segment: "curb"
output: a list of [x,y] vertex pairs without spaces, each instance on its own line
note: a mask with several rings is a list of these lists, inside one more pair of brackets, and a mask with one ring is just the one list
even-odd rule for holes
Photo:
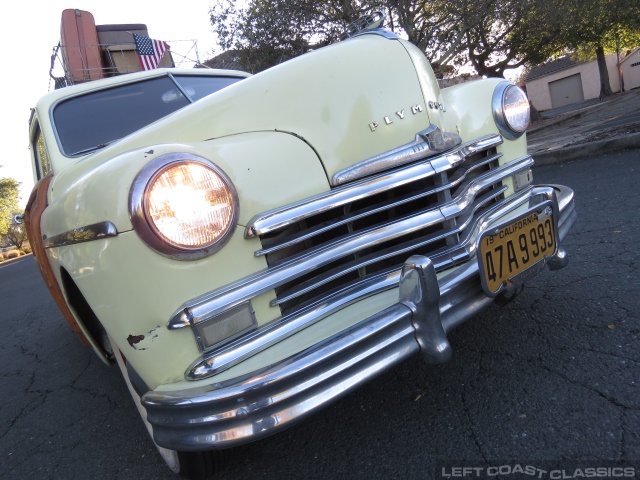
[[613,138],[578,145],[570,146],[551,151],[544,151],[532,154],[535,160],[536,166],[555,164],[606,153],[610,153],[620,151],[636,148],[640,148],[640,132]]

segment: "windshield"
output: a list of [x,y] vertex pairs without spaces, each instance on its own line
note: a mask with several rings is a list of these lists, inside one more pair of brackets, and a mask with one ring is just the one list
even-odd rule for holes
[[56,106],[53,113],[53,118],[62,151],[67,156],[80,155],[103,147],[187,105],[242,79],[238,77],[211,77],[194,75],[174,77],[190,98],[185,97],[172,78],[168,76],[153,78],[86,94],[63,101]]

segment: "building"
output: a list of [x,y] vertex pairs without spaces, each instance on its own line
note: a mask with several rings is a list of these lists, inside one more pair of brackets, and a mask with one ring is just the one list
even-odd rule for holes
[[[542,111],[560,107],[600,97],[600,79],[597,61],[583,62],[578,61],[567,55],[560,59],[534,68],[526,77],[525,82],[528,96],[537,110]],[[634,49],[620,61],[620,65],[624,81],[625,91],[640,86],[640,60],[639,49]],[[606,60],[611,88],[614,93],[620,91],[620,83],[621,77],[618,70],[618,60],[616,54],[608,54]]]
[[640,48],[636,48],[621,61],[621,68],[623,76],[624,89],[627,91],[636,88],[640,88]]

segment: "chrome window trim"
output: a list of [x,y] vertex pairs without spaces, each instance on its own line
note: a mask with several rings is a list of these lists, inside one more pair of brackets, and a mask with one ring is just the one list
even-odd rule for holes
[[174,76],[172,72],[168,72],[168,76],[173,82],[176,86],[179,91],[183,94],[190,104],[196,103],[195,102],[191,96],[190,96],[179,82]]
[[385,173],[322,193],[285,206],[270,210],[255,216],[248,223],[245,230],[245,238],[253,238],[287,226],[300,221],[311,216],[375,194],[383,192],[413,181],[431,176],[453,167],[464,161],[465,158],[478,152],[499,145],[503,142],[502,137],[498,135],[488,135],[472,142],[462,145],[447,153],[408,167]]
[[81,243],[117,236],[118,234],[116,226],[111,221],[104,221],[93,224],[76,228],[60,234],[50,237],[43,236],[44,248],[52,248],[71,245]]
[[385,224],[364,230],[350,237],[340,239],[307,251],[297,257],[293,257],[274,267],[266,269],[246,277],[215,291],[203,295],[185,303],[170,319],[168,325],[169,330],[190,326],[190,321],[199,322],[224,310],[288,282],[297,277],[352,253],[406,234],[408,232],[422,228],[426,225],[443,221],[456,214],[462,213],[465,207],[470,204],[482,188],[486,187],[533,165],[533,159],[527,155],[490,171],[485,175],[476,179],[455,199],[444,205],[445,212],[439,208],[426,210],[421,213],[410,216],[400,221],[391,221]]
[[[129,192],[129,211],[130,219],[136,233],[145,244],[161,255],[177,260],[196,260],[213,254],[220,250],[230,239],[237,226],[239,215],[239,199],[235,187],[225,172],[212,162],[204,158],[190,153],[177,152],[159,156],[146,164],[135,177]],[[226,232],[218,239],[207,246],[190,248],[174,246],[162,240],[155,231],[147,217],[146,203],[148,198],[148,187],[160,173],[170,167],[182,163],[197,163],[213,170],[223,181],[233,196],[233,217]]]

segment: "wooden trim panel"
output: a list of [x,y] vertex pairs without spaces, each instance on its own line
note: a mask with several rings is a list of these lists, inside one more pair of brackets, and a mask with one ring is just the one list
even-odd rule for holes
[[43,178],[34,186],[25,210],[24,220],[28,237],[33,253],[35,259],[45,282],[51,293],[58,307],[71,328],[85,346],[89,346],[89,342],[82,331],[71,311],[65,299],[61,289],[57,281],[50,263],[47,258],[42,239],[41,228],[41,216],[47,206],[47,194],[48,188],[53,176],[50,174]]

